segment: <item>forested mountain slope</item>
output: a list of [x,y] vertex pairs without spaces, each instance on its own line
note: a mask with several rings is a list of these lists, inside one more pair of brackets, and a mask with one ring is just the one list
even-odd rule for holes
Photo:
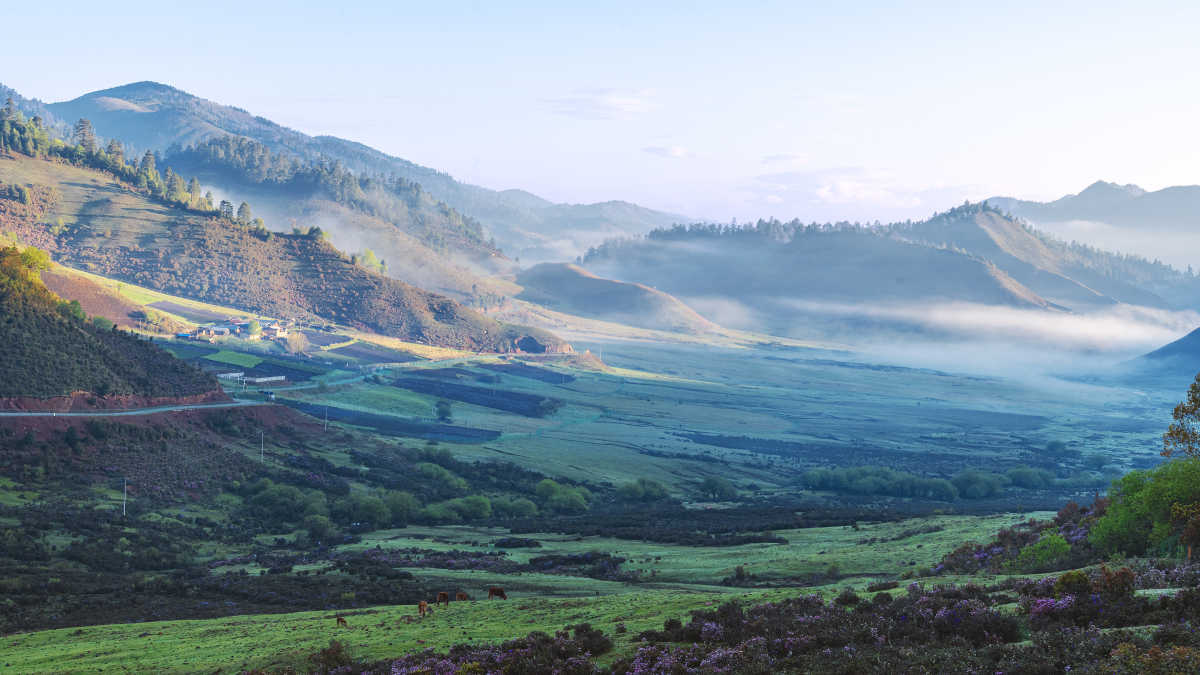
[[903,236],[928,243],[952,245],[993,262],[1019,282],[1049,301],[1079,309],[1089,306],[1121,303],[1163,308],[1171,306],[1160,297],[1136,284],[1179,276],[1172,268],[1133,256],[1117,256],[1077,243],[1067,244],[1035,230],[1010,216],[1006,216],[985,203],[960,207],[906,228],[893,228]]
[[215,379],[131,333],[108,329],[85,320],[77,308],[73,308],[49,291],[37,276],[41,268],[35,248],[20,252],[11,247],[0,251],[0,340],[4,348],[4,357],[0,359],[0,398],[45,398],[66,396],[74,392],[90,392],[98,395],[139,396],[154,398],[213,397],[224,398]]
[[553,204],[529,194],[531,200],[512,190],[501,192],[463,183],[446,174],[379,151],[363,144],[329,136],[308,136],[238,108],[216,104],[163,84],[140,82],[90,93],[65,103],[37,104],[60,120],[89,119],[103,137],[119,139],[140,153],[148,149],[166,152],[175,144],[181,148],[230,134],[263,143],[278,155],[286,153],[303,165],[323,158],[359,174],[376,175],[419,184],[437,201],[445,202],[452,209],[483,224],[491,235],[511,249],[570,246],[622,232],[644,234],[653,228],[692,219],[621,202],[587,205]]
[[327,242],[318,227],[307,234],[278,235],[206,212],[173,207],[156,200],[108,174],[55,161],[10,155],[0,158],[0,179],[6,184],[34,184],[34,188],[6,189],[0,196],[0,224],[25,242],[52,252],[57,259],[117,279],[272,316],[318,317],[413,341],[480,351],[570,351],[566,342],[541,329],[502,324],[448,299],[358,266]]

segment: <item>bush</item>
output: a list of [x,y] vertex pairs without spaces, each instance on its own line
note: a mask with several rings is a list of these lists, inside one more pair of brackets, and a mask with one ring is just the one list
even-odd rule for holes
[[708,475],[703,480],[700,486],[700,491],[703,495],[713,499],[722,500],[727,500],[737,498],[737,490],[728,480],[722,477],[714,475]]
[[967,470],[956,475],[949,481],[957,489],[960,496],[967,499],[982,499],[998,495],[1008,483],[1008,479],[1003,475],[973,470]]
[[1053,487],[1056,476],[1049,471],[1031,468],[1023,464],[1021,464],[1006,472],[1005,476],[1012,485],[1029,489],[1043,489]]
[[645,477],[641,477],[634,482],[621,485],[616,490],[616,494],[619,499],[626,502],[644,502],[657,501],[668,496],[667,488],[658,481]]
[[1036,542],[1021,549],[1015,561],[1008,565],[1015,570],[1028,570],[1046,565],[1069,554],[1072,546],[1060,534],[1045,534]]

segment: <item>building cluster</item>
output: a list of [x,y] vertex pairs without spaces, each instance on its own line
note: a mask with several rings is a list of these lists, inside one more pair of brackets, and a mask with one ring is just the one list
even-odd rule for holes
[[259,333],[251,333],[251,318],[234,317],[225,321],[202,326],[191,332],[175,334],[177,339],[192,339],[211,342],[215,341],[215,337],[226,336],[237,336],[247,340],[271,339],[282,340],[287,338],[289,328],[295,323],[291,321],[283,320],[262,325]]

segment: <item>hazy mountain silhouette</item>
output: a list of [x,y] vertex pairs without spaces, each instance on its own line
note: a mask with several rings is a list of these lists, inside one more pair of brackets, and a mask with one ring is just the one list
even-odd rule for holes
[[1200,224],[1200,186],[1177,186],[1149,192],[1133,184],[1123,186],[1099,180],[1077,195],[1069,195],[1051,202],[1040,202],[993,196],[988,202],[1039,225],[1078,220],[1102,222],[1118,227],[1177,228],[1190,228]]
[[73,100],[45,105],[30,98],[29,105],[42,106],[58,119],[73,124],[76,119],[88,118],[101,136],[120,140],[140,153],[148,149],[166,151],[174,144],[183,146],[221,134],[241,135],[266,144],[276,151],[286,150],[300,158],[323,156],[340,161],[351,170],[396,175],[415,182],[462,213],[480,220],[496,239],[513,254],[529,248],[526,257],[571,257],[614,233],[644,234],[654,228],[676,222],[693,222],[688,217],[656,211],[622,201],[588,205],[556,204],[521,190],[496,191],[458,181],[449,175],[381,152],[363,144],[330,136],[309,136],[238,108],[214,103],[169,86],[153,82],[139,82],[87,94]]

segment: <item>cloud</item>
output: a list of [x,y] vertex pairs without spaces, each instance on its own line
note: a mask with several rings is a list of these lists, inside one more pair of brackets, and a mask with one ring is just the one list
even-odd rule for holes
[[867,203],[880,206],[903,207],[916,207],[924,203],[924,194],[946,187],[940,183],[913,179],[890,169],[874,167],[835,167],[823,169],[790,171],[756,176],[754,180],[765,185],[749,189],[754,192],[796,192],[807,196],[810,203],[852,204]]
[[792,154],[788,154],[772,155],[763,157],[762,162],[765,163],[790,162],[803,163],[808,161],[809,157],[808,155],[800,153],[796,153]]
[[778,195],[773,194],[769,194],[764,197],[764,201],[768,203],[774,204],[783,202],[783,198]]
[[643,151],[664,157],[675,158],[704,158],[712,155],[708,152],[693,150],[688,148],[677,146],[669,147],[649,147],[643,148]]
[[857,108],[850,107],[845,104],[861,100],[863,96],[852,94],[797,94],[790,97],[802,101],[806,104],[803,109],[808,111],[829,112],[840,114],[856,114],[862,111]]
[[574,90],[577,96],[570,98],[549,100],[545,102],[552,112],[577,119],[588,119],[630,121],[645,114],[656,106],[651,100],[660,94],[660,90],[645,88],[586,88]]
[[809,134],[803,136],[797,137],[797,140],[849,140],[853,138],[852,136],[841,134]]

